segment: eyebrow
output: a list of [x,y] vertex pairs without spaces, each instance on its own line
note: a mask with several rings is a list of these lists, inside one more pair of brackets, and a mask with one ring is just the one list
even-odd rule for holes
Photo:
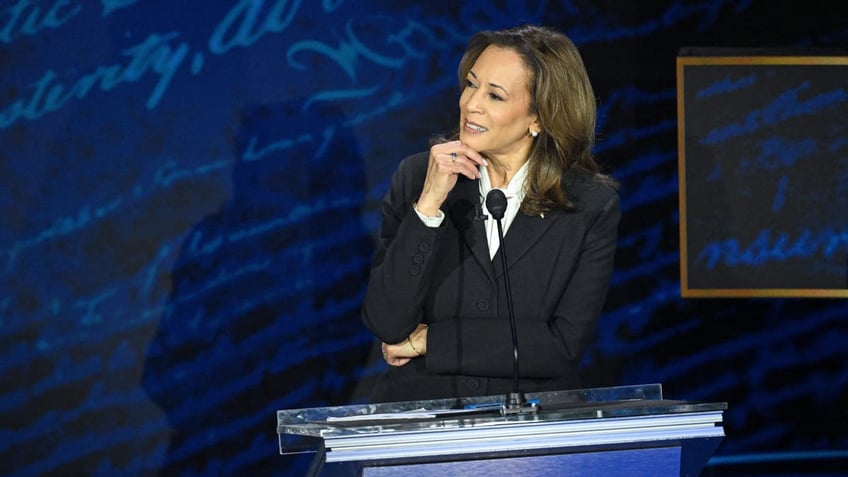
[[[489,83],[490,86],[501,90],[508,96],[509,96],[509,92],[503,87],[495,83]],[[475,80],[478,79],[477,76],[473,71],[469,70],[469,74],[474,77]]]

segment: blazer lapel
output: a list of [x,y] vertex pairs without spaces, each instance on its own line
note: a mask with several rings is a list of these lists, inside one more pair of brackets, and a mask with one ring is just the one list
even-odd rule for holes
[[[529,216],[519,211],[504,238],[507,258],[507,266],[511,267],[516,262],[522,258],[542,238],[552,225],[563,217],[563,213],[559,211],[552,211],[545,214],[544,218],[537,216]],[[492,261],[497,279],[503,274],[502,255],[503,247],[499,247],[498,251]]]
[[[552,210],[545,214],[544,218],[537,216],[529,216],[519,212],[516,216],[504,239],[506,243],[507,266],[511,266],[520,259],[542,238],[557,221],[564,220],[568,213],[561,210]],[[582,191],[590,187],[593,182],[593,175],[578,167],[572,167],[562,175],[563,191],[576,201]],[[500,248],[493,260],[496,277],[500,278],[503,272]]]
[[[450,202],[448,215],[451,219],[475,258],[493,283],[500,279],[503,270],[500,246],[493,260],[489,258],[489,251],[480,202],[478,181],[460,177],[457,184],[451,192],[448,199]],[[511,266],[525,255],[545,234],[556,222],[563,219],[566,213],[559,210],[553,210],[545,214],[544,218],[537,216],[529,216],[519,211],[504,238],[507,257],[507,266]],[[576,187],[573,178],[566,174],[562,180],[569,182],[571,187]]]
[[484,221],[482,217],[482,210],[479,197],[479,184],[477,180],[472,181],[461,177],[449,196],[450,203],[448,215],[456,227],[463,240],[480,266],[486,273],[491,282],[495,284],[495,272],[492,262],[489,257],[489,249],[485,233]]

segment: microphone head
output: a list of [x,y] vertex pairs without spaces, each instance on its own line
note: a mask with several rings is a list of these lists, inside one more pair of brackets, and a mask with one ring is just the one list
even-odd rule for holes
[[505,194],[499,189],[491,189],[486,196],[486,207],[494,219],[501,220],[504,216],[507,206],[507,200]]

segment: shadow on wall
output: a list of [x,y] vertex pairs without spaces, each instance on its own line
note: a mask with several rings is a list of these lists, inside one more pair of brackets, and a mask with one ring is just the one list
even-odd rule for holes
[[173,270],[169,306],[148,349],[143,384],[150,397],[165,410],[172,433],[164,468],[165,474],[231,475],[248,472],[278,471],[285,461],[277,452],[275,412],[280,409],[351,403],[360,377],[368,370],[374,339],[360,322],[359,311],[373,250],[372,240],[362,225],[361,208],[366,195],[361,153],[350,129],[337,127],[343,114],[335,107],[315,106],[304,112],[299,101],[282,104],[253,106],[241,114],[233,143],[236,153],[232,197],[218,211],[204,218],[187,236]]

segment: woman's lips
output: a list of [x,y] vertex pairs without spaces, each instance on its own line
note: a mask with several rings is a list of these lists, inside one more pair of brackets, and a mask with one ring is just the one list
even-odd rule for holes
[[488,130],[486,128],[479,125],[475,123],[468,121],[466,121],[464,125],[464,129],[470,132],[475,133],[480,133],[485,132]]

